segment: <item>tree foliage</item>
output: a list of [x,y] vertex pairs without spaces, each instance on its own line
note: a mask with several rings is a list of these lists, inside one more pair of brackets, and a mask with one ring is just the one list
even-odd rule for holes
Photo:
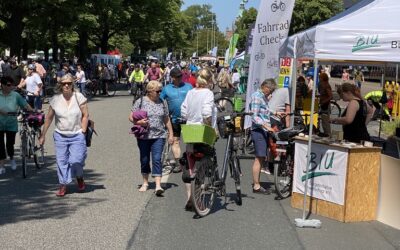
[[[82,59],[87,58],[90,53],[104,53],[117,48],[126,54],[141,52],[143,55],[147,51],[163,48],[164,51],[180,51],[189,56],[197,50],[197,40],[199,45],[199,54],[207,54],[207,47],[211,48],[211,31],[215,29],[215,38],[212,43],[222,48],[227,46],[222,33],[218,31],[215,14],[211,10],[211,5],[194,5],[181,12],[182,0],[89,0],[27,0],[23,1],[4,0],[0,2],[0,47],[11,47],[11,54],[25,58],[28,54],[43,49],[47,60],[51,55],[54,59],[76,55]],[[47,53],[51,47],[52,55]]]
[[235,26],[236,24],[236,29],[235,33],[239,33],[239,38],[237,46],[238,50],[244,50],[245,48],[249,29],[254,22],[256,21],[257,15],[257,11],[255,8],[251,8],[243,11],[242,16],[238,19],[236,21]]
[[296,0],[295,5],[293,12],[292,20],[289,34],[293,34],[309,28],[316,25],[321,22],[326,20],[335,15],[343,10],[343,0]]

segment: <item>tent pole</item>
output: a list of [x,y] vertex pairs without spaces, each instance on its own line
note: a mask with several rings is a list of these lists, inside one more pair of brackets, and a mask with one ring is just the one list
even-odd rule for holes
[[[321,221],[315,219],[313,220],[306,220],[306,210],[308,187],[309,170],[310,170],[311,155],[312,135],[314,112],[315,101],[316,89],[316,84],[318,76],[318,59],[315,59],[314,64],[314,83],[312,91],[312,97],[310,115],[310,120],[308,138],[307,162],[306,169],[304,194],[303,203],[303,212],[302,219],[295,219],[297,228],[298,227],[307,227],[320,228],[321,226]],[[311,203],[311,198],[310,201]]]
[[[294,43],[294,48],[292,68],[292,78],[291,91],[292,89],[291,98],[291,108],[290,112],[292,113],[295,111],[296,97],[297,79],[297,49],[296,51],[297,45],[297,40],[298,38],[296,36]],[[294,125],[294,118],[296,118],[292,115],[290,118],[290,127],[293,127]]]

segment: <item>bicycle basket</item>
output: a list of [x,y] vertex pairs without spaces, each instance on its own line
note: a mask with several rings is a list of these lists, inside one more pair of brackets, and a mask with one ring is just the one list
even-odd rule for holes
[[184,143],[189,144],[198,143],[202,143],[207,144],[211,146],[215,143],[217,137],[216,134],[215,130],[211,127],[206,125],[192,125],[183,124],[181,127],[182,138],[184,142]]
[[45,115],[42,113],[38,113],[34,114],[29,114],[27,118],[28,125],[31,127],[41,127],[44,123],[45,119]]

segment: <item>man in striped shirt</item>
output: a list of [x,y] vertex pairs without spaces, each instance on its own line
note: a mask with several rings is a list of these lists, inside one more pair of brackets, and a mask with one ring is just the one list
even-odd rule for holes
[[269,97],[276,88],[276,84],[274,79],[266,79],[261,85],[259,90],[252,94],[251,98],[250,107],[250,112],[253,113],[252,117],[251,136],[254,143],[255,151],[255,158],[252,171],[253,173],[253,193],[270,194],[270,191],[263,188],[260,184],[260,173],[262,164],[267,156],[268,138],[268,131],[272,131],[270,120],[271,112],[268,106]]

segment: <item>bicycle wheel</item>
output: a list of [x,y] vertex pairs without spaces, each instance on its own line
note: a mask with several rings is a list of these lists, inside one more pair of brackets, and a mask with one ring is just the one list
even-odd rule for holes
[[93,97],[97,95],[97,91],[99,87],[99,83],[98,80],[94,79],[92,79],[90,84],[86,86],[87,88],[87,92],[90,92],[91,97]]
[[27,166],[28,148],[28,139],[26,133],[27,132],[22,132],[21,137],[21,149],[20,147],[21,153],[21,161],[22,173],[22,177],[25,178],[27,177]]
[[213,185],[215,176],[215,167],[210,159],[207,157],[195,162],[194,168],[196,173],[194,179],[191,183],[191,194],[192,203],[198,216],[203,217],[209,214],[214,203],[216,195]]
[[108,87],[107,92],[108,96],[114,96],[116,92],[117,85],[115,81],[111,81],[108,83]]
[[232,114],[234,110],[234,106],[232,101],[228,98],[224,97],[222,97],[217,99],[214,101],[218,112],[219,117],[220,116],[230,115]]
[[241,191],[240,178],[241,172],[239,159],[237,157],[236,153],[233,153],[230,160],[230,166],[232,178],[234,179],[236,192],[236,201],[237,205],[241,206],[242,204],[242,196]]
[[32,141],[34,142],[32,146],[33,148],[33,152],[34,162],[37,169],[40,169],[44,164],[44,149],[43,145],[39,145],[39,141],[38,140],[40,137],[41,133],[40,129],[36,129],[35,132],[37,136],[33,135],[32,137]]
[[274,181],[275,189],[277,194],[281,199],[285,199],[291,195],[292,187],[292,164],[294,163],[291,155],[287,154],[286,156],[282,156],[280,161],[274,163]]
[[335,101],[331,101],[330,103],[331,115],[330,113],[331,118],[337,118],[341,116],[341,108]]

